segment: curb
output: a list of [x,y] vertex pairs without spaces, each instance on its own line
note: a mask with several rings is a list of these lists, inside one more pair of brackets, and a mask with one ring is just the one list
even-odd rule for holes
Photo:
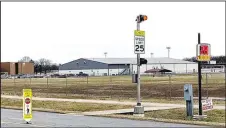
[[[71,113],[76,114],[81,114],[79,113],[75,113],[71,111],[62,111],[51,109],[37,108],[32,108],[32,111],[47,112],[52,113],[67,114]],[[24,110],[23,109],[22,107],[18,107],[6,106],[1,106],[1,108],[6,109],[20,110]]]

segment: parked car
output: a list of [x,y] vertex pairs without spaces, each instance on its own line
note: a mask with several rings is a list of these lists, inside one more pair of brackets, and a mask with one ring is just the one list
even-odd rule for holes
[[78,77],[85,77],[89,75],[87,74],[82,72],[78,72],[80,73],[75,75]]
[[1,79],[7,79],[9,77],[6,75],[1,75]]
[[51,77],[54,78],[61,76],[58,74],[52,74]]
[[67,74],[67,77],[75,77],[77,75],[73,74]]
[[19,77],[17,78],[27,78],[27,75],[23,74],[21,74],[17,76]]
[[68,76],[64,75],[59,75],[58,78],[66,78]]
[[19,77],[16,75],[10,75],[9,79],[17,79]]

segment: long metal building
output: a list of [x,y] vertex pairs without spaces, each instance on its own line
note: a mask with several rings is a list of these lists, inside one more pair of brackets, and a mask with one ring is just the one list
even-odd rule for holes
[[[137,64],[137,62],[136,58],[79,58],[81,59],[74,60],[70,62],[60,65],[59,69],[59,73],[62,74],[77,74],[80,72],[95,76],[112,75],[124,75],[129,74],[136,73],[137,67],[136,62]],[[142,65],[141,68],[141,74],[144,74],[145,71],[151,69],[156,68],[160,68],[162,67],[166,69],[172,70],[172,72],[177,73],[186,73],[197,72],[197,63],[193,62],[185,61],[178,59],[168,58],[165,57],[161,58],[145,58],[149,61],[147,65]]]

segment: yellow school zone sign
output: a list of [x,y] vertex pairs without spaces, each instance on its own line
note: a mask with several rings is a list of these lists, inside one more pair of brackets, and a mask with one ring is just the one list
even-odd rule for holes
[[23,118],[26,122],[30,122],[32,118],[32,90],[30,89],[23,89]]
[[145,31],[138,30],[134,30],[134,35],[137,36],[143,36],[144,38],[145,34]]

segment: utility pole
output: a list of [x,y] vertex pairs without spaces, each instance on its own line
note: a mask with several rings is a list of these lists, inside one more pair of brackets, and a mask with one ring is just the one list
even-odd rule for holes
[[166,47],[166,48],[168,51],[168,59],[170,56],[170,51],[171,47]]

